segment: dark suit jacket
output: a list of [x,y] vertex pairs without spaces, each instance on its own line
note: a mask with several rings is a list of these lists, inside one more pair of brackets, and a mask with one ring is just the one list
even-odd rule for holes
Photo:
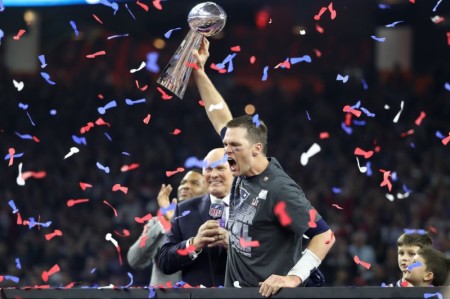
[[[209,215],[209,210],[211,202],[209,194],[204,196],[186,200],[178,204],[172,220],[172,227],[170,232],[166,236],[165,242],[160,249],[157,255],[157,262],[160,269],[166,274],[171,274],[180,270],[182,271],[182,280],[193,286],[197,286],[201,284],[207,287],[217,286],[223,286],[224,282],[227,252],[225,248],[221,247],[207,248],[206,246],[194,261],[189,255],[183,256],[177,253],[177,249],[185,249],[187,240],[192,237],[195,237],[200,226],[206,221],[212,219]],[[190,211],[188,215],[182,216],[186,211]]]

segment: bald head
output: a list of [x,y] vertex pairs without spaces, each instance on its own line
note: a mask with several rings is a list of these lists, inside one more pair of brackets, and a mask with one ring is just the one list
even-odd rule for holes
[[208,153],[204,159],[205,165],[206,165],[203,169],[203,174],[205,178],[209,193],[219,198],[222,198],[228,195],[230,192],[233,178],[228,161],[225,157],[225,152],[224,148],[217,148],[212,150]]

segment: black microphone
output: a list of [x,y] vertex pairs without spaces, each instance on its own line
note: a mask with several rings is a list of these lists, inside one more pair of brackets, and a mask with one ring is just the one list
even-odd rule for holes
[[216,220],[221,219],[224,212],[225,206],[222,200],[219,202],[213,202],[210,207],[209,212],[210,217]]

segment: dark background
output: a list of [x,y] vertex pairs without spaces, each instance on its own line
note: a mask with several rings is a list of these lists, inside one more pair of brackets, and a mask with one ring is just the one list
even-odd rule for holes
[[[450,161],[448,147],[443,145],[439,133],[448,137],[450,91],[445,89],[445,83],[450,83],[448,33],[450,13],[449,2],[443,1],[433,13],[437,1],[393,1],[387,2],[351,0],[332,1],[338,16],[332,21],[327,10],[318,22],[312,19],[328,1],[216,1],[229,15],[223,33],[211,39],[211,62],[220,63],[231,53],[230,48],[239,45],[241,50],[233,61],[234,70],[223,75],[209,68],[208,72],[235,115],[244,114],[246,105],[253,104],[258,114],[269,126],[269,155],[275,156],[304,190],[308,198],[333,229],[338,241],[321,267],[329,285],[378,285],[395,281],[400,275],[397,264],[396,240],[405,228],[430,230],[437,249],[450,253]],[[133,271],[126,263],[126,251],[141,233],[142,226],[133,219],[157,211],[156,196],[162,183],[172,183],[175,189],[184,172],[167,178],[166,171],[181,168],[188,157],[202,157],[213,147],[221,146],[221,142],[207,119],[198,94],[191,82],[183,99],[162,100],[155,83],[159,73],[142,70],[133,74],[128,71],[139,66],[149,52],[159,52],[158,65],[162,70],[188,31],[186,16],[197,1],[162,1],[163,11],[156,10],[149,1],[140,1],[149,7],[148,13],[134,2],[120,2],[117,13],[105,5],[17,8],[7,7],[0,15],[0,27],[5,35],[0,44],[0,152],[6,157],[9,147],[22,154],[10,167],[6,158],[0,169],[0,274],[20,277],[19,284],[3,279],[2,286],[24,286],[45,284],[40,275],[57,263],[62,270],[51,277],[49,283],[54,286],[76,283],[85,286],[113,284],[119,286],[130,284],[130,272],[135,285],[147,285],[151,271]],[[395,39],[380,43],[371,38],[379,28],[396,21],[405,21],[396,27],[408,27],[412,33],[410,68],[379,69],[376,58],[377,48],[388,47],[395,53]],[[16,42],[11,38],[21,29],[30,29],[22,17],[29,8],[40,16],[38,50],[10,56],[14,60],[6,61],[7,45]],[[373,118],[361,115],[364,125],[351,124],[353,134],[348,134],[340,127],[346,116],[342,110],[345,105],[355,105],[359,100],[363,107],[376,114]],[[52,224],[49,228],[20,226],[8,203],[12,199],[24,220],[33,217]],[[356,147],[376,151],[371,159],[358,158],[362,165],[370,162],[372,175],[359,173],[353,153]],[[45,179],[27,179],[25,187],[15,184],[20,161],[24,171],[46,171]],[[394,201],[387,200],[387,187],[379,187],[384,177],[380,169],[392,171]],[[285,69],[274,67],[289,57],[299,57],[310,55],[313,63],[299,63]],[[315,142],[323,148],[305,167],[300,164],[300,157]],[[25,58],[37,63],[31,71],[15,71],[14,64]],[[96,126],[83,135],[79,130],[100,117],[111,126]],[[111,232],[121,247],[122,266],[113,244],[104,239]],[[118,105],[100,116],[96,109],[115,99]],[[90,198],[88,202],[67,208],[67,199]],[[353,255],[372,264],[369,271],[353,262]],[[118,183],[129,188],[127,194],[112,191],[112,186]],[[121,172],[120,167],[133,163],[141,165],[135,171]],[[64,235],[47,241],[44,235],[60,229]],[[146,103],[130,106],[124,104],[126,99],[146,99]],[[154,38],[165,39],[165,49],[155,49]],[[22,139],[15,133],[35,135],[40,142]],[[73,145],[80,149],[79,154],[63,159]],[[41,70],[37,55],[45,55],[48,66]],[[86,138],[87,145],[74,144],[73,135]],[[405,106],[398,123],[393,122],[403,100]],[[50,86],[39,73],[46,72],[56,84]],[[303,26],[306,35],[294,34],[293,26]],[[85,56],[103,50],[107,53],[90,60]],[[446,19],[437,25],[430,20],[436,14]],[[336,80],[338,74],[350,76],[347,84]],[[414,123],[422,111],[427,116],[419,126]],[[91,183],[93,188],[82,191],[78,182]],[[12,80],[23,82],[25,87],[19,93]],[[261,80],[265,65],[269,67],[267,82]],[[97,168],[96,162],[110,168],[110,174]],[[72,19],[77,24],[78,38],[69,23]],[[149,84],[146,92],[136,88],[135,80],[142,86]],[[330,139],[319,139],[320,132],[329,132]],[[123,229],[131,231],[129,238],[119,236]],[[182,27],[166,39],[164,32]],[[403,200],[395,196],[407,191],[411,194]],[[150,123],[146,126],[142,120],[151,113]],[[324,29],[323,35],[315,30],[316,23]],[[19,103],[28,104],[28,110],[19,109]],[[182,131],[179,135],[170,134],[176,127]],[[117,217],[105,201],[117,209]],[[112,39],[107,37],[123,34],[129,35]],[[253,65],[249,61],[253,55],[257,59]],[[100,25],[92,14],[104,21]],[[415,133],[404,136],[412,128]]]

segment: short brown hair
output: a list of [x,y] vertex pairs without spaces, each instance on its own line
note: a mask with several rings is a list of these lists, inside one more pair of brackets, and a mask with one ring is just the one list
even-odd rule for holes
[[252,116],[248,115],[237,117],[229,121],[226,126],[228,128],[245,128],[247,131],[247,139],[253,144],[257,143],[261,143],[263,147],[263,153],[267,156],[267,149],[268,129],[264,122],[260,120],[254,122]]
[[432,272],[433,276],[432,285],[435,286],[443,286],[446,282],[449,273],[450,267],[450,259],[443,253],[431,247],[424,247],[419,250],[416,254],[422,257],[426,265],[426,270]]
[[415,233],[404,233],[398,238],[397,242],[397,246],[402,246],[406,245],[407,246],[417,246],[421,248],[427,247],[431,247],[432,245],[432,240],[431,236],[427,233],[423,234]]

